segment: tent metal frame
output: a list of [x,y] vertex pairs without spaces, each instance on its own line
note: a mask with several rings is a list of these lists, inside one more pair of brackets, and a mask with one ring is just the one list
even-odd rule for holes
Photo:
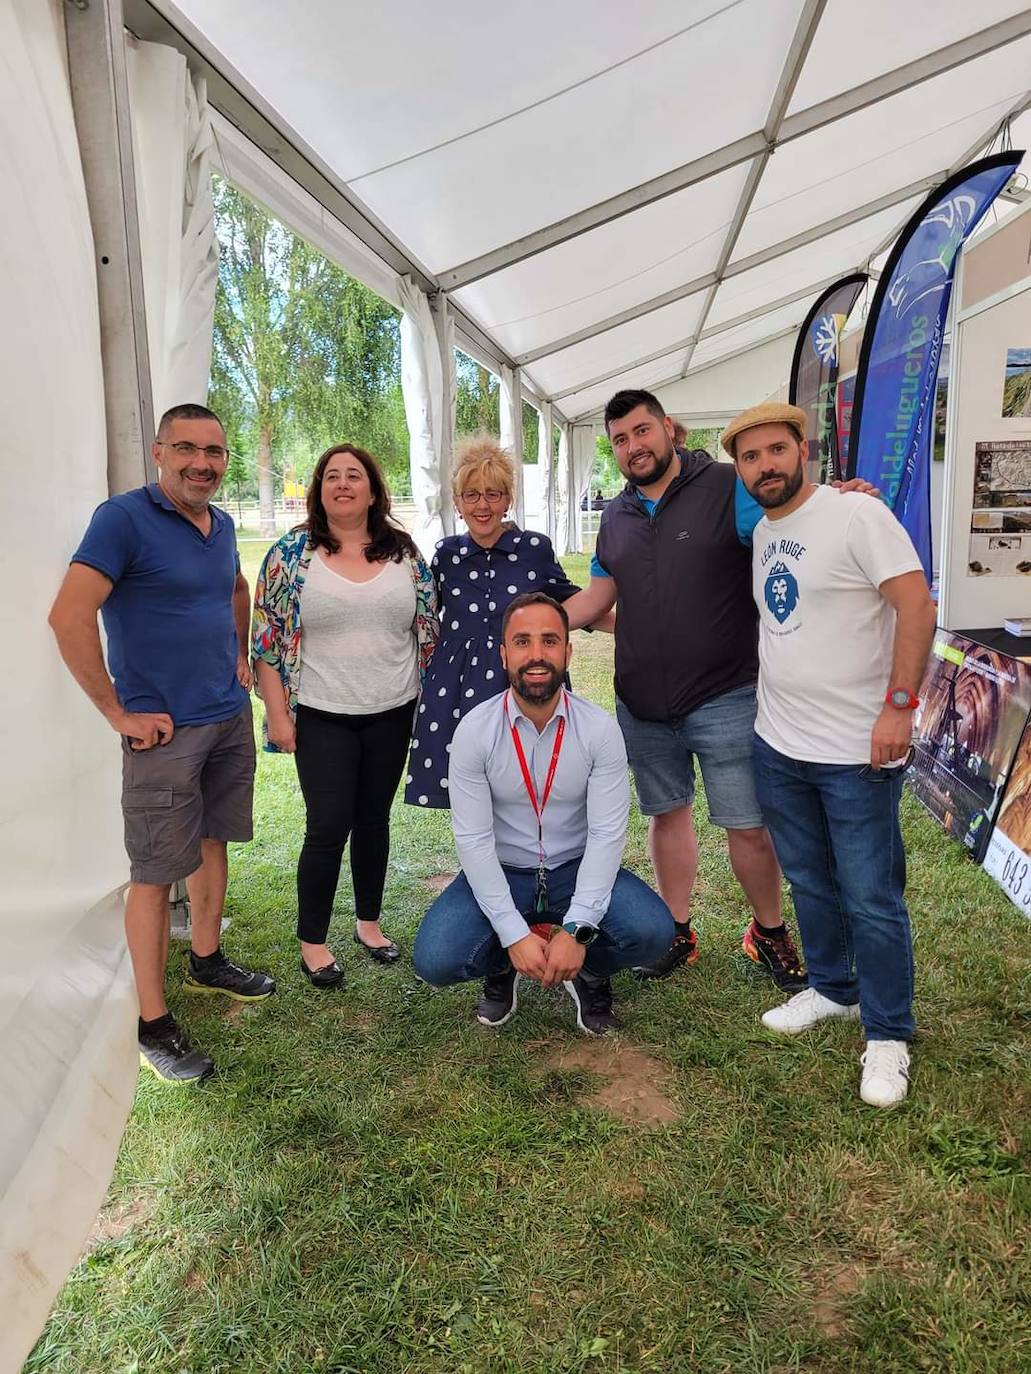
[[[193,70],[207,76],[209,102],[393,271],[411,276],[432,298],[444,292],[455,322],[456,342],[481,364],[498,373],[502,364],[519,373],[521,394],[533,407],[549,400],[557,424],[571,423],[555,403],[605,380],[683,350],[680,371],[659,386],[687,375],[696,345],[704,339],[801,299],[803,292],[776,300],[713,328],[705,326],[721,283],[929,190],[986,145],[997,130],[1031,104],[1031,92],[1026,93],[1003,119],[995,122],[954,167],[926,176],[734,262],[732,256],[767,164],[778,147],[983,56],[1031,34],[1031,10],[1025,10],[791,115],[787,111],[828,0],[805,0],[763,128],[673,170],[442,272],[432,273],[282,119],[228,61],[183,15],[166,16],[159,0],[124,0],[126,26],[141,38],[168,44],[182,52]],[[450,294],[459,288],[487,277],[744,162],[751,164],[713,270],[675,288],[544,345],[511,356]],[[706,293],[693,334],[574,386],[550,393],[526,371],[536,362],[699,292]],[[874,259],[895,236],[893,232],[869,258]]]
[[94,244],[106,423],[108,492],[116,494],[157,479],[150,449],[155,427],[143,286],[143,277],[121,0],[105,0],[91,4],[79,0],[66,8],[65,27],[72,104]]
[[1031,10],[1001,21],[790,116],[782,121],[775,146],[771,146],[763,130],[758,130],[677,168],[439,274],[441,284],[450,291],[495,273],[748,160],[769,153],[784,144],[1031,34]]
[[[664,346],[652,353],[620,365],[616,368],[557,393],[556,399],[563,399],[618,375],[688,348],[693,349],[698,343],[802,300],[815,296],[839,279],[842,273],[836,272],[823,280],[792,291],[777,299],[728,319],[685,338]],[[869,274],[875,280],[879,274],[875,271]],[[676,378],[685,375],[681,369]]]
[[[727,265],[721,280],[726,281],[796,250],[930,189],[948,174],[944,170],[929,175],[778,242]],[[635,305],[553,342],[515,356],[523,366],[574,346],[719,283],[715,270],[711,271],[666,292]]]
[[[725,274],[725,279],[772,260],[793,249],[814,241],[835,229],[845,227],[923,191],[928,192],[958,171],[989,144],[1007,124],[1031,107],[1031,89],[1021,95],[1001,119],[997,119],[965,149],[955,161],[939,173],[920,179],[897,193],[892,193],[825,224],[803,233],[734,264]],[[556,393],[556,399],[564,399],[623,372],[659,359],[684,347],[693,352],[694,346],[703,339],[770,313],[811,293],[816,294],[844,273],[837,274],[801,292],[775,300],[709,330],[697,330],[694,336],[623,365],[616,370]],[[880,274],[868,265],[888,249],[908,220],[908,215],[875,248],[864,263],[851,270],[865,270],[872,281],[876,281]],[[682,379],[687,375],[689,363],[682,366],[680,372],[650,385],[660,387]],[[705,366],[711,366],[770,341],[775,335],[729,354]],[[688,283],[689,290],[681,288],[682,295],[686,296],[699,289],[696,284]],[[1016,192],[1012,198],[1018,203],[1027,197]],[[613,316],[618,324],[624,321]],[[604,321],[607,327],[616,327]],[[539,351],[535,356],[544,356]]]
[[[184,16],[168,17],[153,0],[124,0],[124,24],[136,37],[173,47],[185,57],[192,72],[206,77],[208,102],[268,156],[287,176],[309,193],[327,212],[371,250],[397,275],[408,275],[432,298],[447,286],[417,259],[284,120],[274,111],[221,53]],[[449,296],[448,306],[454,318],[457,341],[476,360],[496,373],[502,364],[517,369],[520,365]],[[544,398],[545,392],[522,370],[522,396],[534,407]],[[558,412],[560,424],[567,418]]]

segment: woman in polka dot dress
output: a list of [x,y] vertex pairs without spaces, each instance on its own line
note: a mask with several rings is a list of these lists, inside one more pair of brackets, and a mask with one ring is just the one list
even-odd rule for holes
[[452,480],[456,507],[470,533],[448,537],[438,544],[431,566],[438,594],[441,634],[423,685],[410,752],[405,800],[411,804],[434,808],[447,808],[448,753],[457,722],[479,703],[501,692],[507,685],[499,654],[502,614],[514,595],[540,589],[561,603],[581,590],[569,581],[555,557],[551,542],[544,534],[518,528],[504,519],[514,492],[513,460],[489,436],[477,435],[458,446]]

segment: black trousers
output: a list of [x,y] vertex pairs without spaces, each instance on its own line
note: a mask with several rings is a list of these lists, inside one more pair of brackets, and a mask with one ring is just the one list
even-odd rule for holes
[[297,936],[306,943],[325,944],[345,846],[350,836],[350,862],[357,920],[379,920],[389,852],[389,814],[409,748],[415,700],[388,711],[369,715],[341,715],[303,706],[297,708],[295,761],[306,810],[306,830],[297,870],[298,910]]

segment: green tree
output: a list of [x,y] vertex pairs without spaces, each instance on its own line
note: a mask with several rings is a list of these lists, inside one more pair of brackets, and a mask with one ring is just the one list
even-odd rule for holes
[[275,490],[285,460],[304,479],[319,452],[335,442],[352,441],[378,454],[390,476],[407,475],[407,437],[399,381],[399,317],[395,310],[297,236],[289,232],[229,184],[216,177],[213,188],[217,237],[220,249],[219,285],[216,297],[210,396],[214,407],[225,416],[231,448],[254,454],[262,534],[273,535]]
[[243,490],[247,484],[249,476],[246,463],[241,450],[231,446],[225,476],[225,486],[231,494],[237,505],[238,518],[242,520],[241,502]]
[[591,489],[599,487],[607,494],[612,494],[624,485],[625,479],[616,462],[610,441],[607,436],[599,435],[595,437],[595,460],[592,470]]
[[461,351],[456,349],[456,435],[460,436],[482,430],[497,436],[500,429],[500,384],[498,378]]

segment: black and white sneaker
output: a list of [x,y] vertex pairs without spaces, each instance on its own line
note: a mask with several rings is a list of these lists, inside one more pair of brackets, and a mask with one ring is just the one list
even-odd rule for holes
[[586,975],[582,971],[572,980],[563,983],[576,1008],[578,1028],[588,1034],[601,1035],[621,1028],[621,1024],[613,1012],[611,981]]
[[200,960],[191,952],[184,980],[184,991],[201,994],[220,993],[240,1001],[254,1001],[263,1000],[275,992],[275,982],[269,975],[251,970],[231,962],[218,950],[215,955]]
[[157,1028],[139,1031],[140,1066],[147,1068],[161,1081],[175,1083],[198,1082],[210,1076],[215,1068],[212,1060],[191,1047],[185,1034],[169,1015]]
[[476,1017],[480,1024],[493,1027],[499,1027],[507,1023],[516,1012],[518,1005],[517,987],[521,976],[515,969],[510,967],[505,973],[484,980],[482,992],[476,1011]]

